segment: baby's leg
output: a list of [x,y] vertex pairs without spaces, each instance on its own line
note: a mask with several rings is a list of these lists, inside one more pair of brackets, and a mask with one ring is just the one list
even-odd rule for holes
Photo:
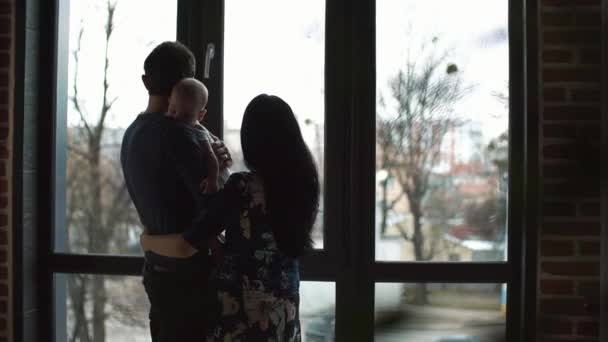
[[210,141],[206,140],[202,140],[201,145],[204,156],[203,156],[207,166],[207,176],[202,185],[204,193],[213,193],[218,191],[219,165],[218,159],[215,155],[211,145]]

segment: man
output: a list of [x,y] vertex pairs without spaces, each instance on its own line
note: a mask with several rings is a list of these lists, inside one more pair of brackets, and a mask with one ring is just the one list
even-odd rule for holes
[[[155,48],[145,60],[142,80],[149,94],[147,110],[137,117],[125,132],[121,150],[121,162],[128,190],[142,223],[151,235],[157,234],[180,233],[196,224],[196,216],[204,209],[201,200],[200,183],[206,172],[203,155],[193,128],[167,116],[170,93],[175,84],[183,78],[195,77],[195,57],[188,48],[177,42],[164,42]],[[151,303],[150,316],[150,328],[153,342],[175,342],[204,341],[210,315],[215,312],[208,283],[208,272],[211,263],[207,251],[201,252],[188,259],[172,259],[146,252],[143,279],[145,288]],[[220,141],[213,146],[219,161],[225,165],[231,159],[227,150]]]

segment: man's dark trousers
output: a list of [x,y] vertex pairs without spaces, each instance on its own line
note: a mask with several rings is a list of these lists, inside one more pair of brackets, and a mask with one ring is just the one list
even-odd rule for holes
[[150,313],[150,329],[153,342],[205,342],[209,326],[213,323],[216,312],[216,306],[212,300],[212,292],[209,284],[207,266],[191,270],[176,270],[146,262],[144,273],[143,282],[151,304]]

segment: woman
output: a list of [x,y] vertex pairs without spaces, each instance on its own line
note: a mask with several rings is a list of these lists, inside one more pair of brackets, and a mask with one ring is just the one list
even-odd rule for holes
[[[298,258],[312,247],[311,230],[317,214],[319,202],[319,183],[317,170],[311,153],[304,141],[297,121],[289,105],[277,96],[259,95],[250,102],[245,111],[241,129],[241,143],[245,162],[250,171],[233,174],[220,192],[209,196],[209,210],[203,214],[203,226],[219,230],[226,229],[226,242],[225,255],[213,279],[217,282],[217,297],[219,301],[219,321],[208,337],[208,341],[301,341],[299,318],[299,271]],[[191,230],[181,235],[141,236],[144,249],[163,255],[177,257],[187,257],[197,252],[183,236],[198,233]]]

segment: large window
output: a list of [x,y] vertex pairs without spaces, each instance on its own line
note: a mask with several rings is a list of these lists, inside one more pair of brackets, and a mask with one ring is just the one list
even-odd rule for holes
[[39,280],[53,292],[54,303],[46,309],[54,314],[53,326],[56,341],[147,341],[147,299],[139,277],[143,262],[138,240],[142,227],[126,190],[118,157],[124,129],[146,107],[147,95],[141,81],[145,56],[161,41],[177,39],[190,47],[197,59],[197,77],[209,86],[210,93],[207,126],[231,148],[235,162],[233,171],[245,170],[240,143],[240,124],[247,102],[260,93],[279,95],[291,105],[318,166],[322,181],[322,207],[313,234],[315,250],[301,260],[301,318],[304,341],[523,341],[520,328],[522,275],[523,190],[525,133],[524,2],[503,0],[340,0],[336,1],[264,0],[55,0],[58,9],[55,78],[57,98],[52,146],[47,147],[55,162],[47,177],[54,190],[52,240],[40,248],[49,254],[50,271]]
[[[177,1],[165,1],[131,0],[127,1],[69,1],[69,33],[67,82],[67,139],[65,168],[66,172],[66,207],[65,236],[57,238],[58,250],[73,253],[141,254],[138,239],[141,228],[137,214],[130,200],[122,175],[119,157],[123,133],[136,116],[145,110],[147,103],[147,93],[139,76],[143,73],[143,61],[152,48],[163,41],[176,39]],[[142,8],[146,8],[145,15],[138,15]]]
[[[377,2],[376,29],[376,100],[376,147],[377,217],[376,259],[386,261],[505,261],[508,173],[508,98],[509,70],[508,1],[469,0],[456,3],[442,0],[388,0]],[[472,21],[470,15],[473,8],[484,15]]]
[[[298,120],[304,136],[316,160],[323,185],[324,139],[324,96],[325,0],[302,1],[265,0],[261,1],[237,0],[226,0],[225,4],[224,47],[224,105],[224,139],[234,153],[236,170],[245,169],[240,150],[240,129],[243,112],[249,101],[258,95],[263,93],[280,96],[291,106]],[[313,238],[316,248],[323,248],[322,224],[323,220],[323,201],[314,231]]]

